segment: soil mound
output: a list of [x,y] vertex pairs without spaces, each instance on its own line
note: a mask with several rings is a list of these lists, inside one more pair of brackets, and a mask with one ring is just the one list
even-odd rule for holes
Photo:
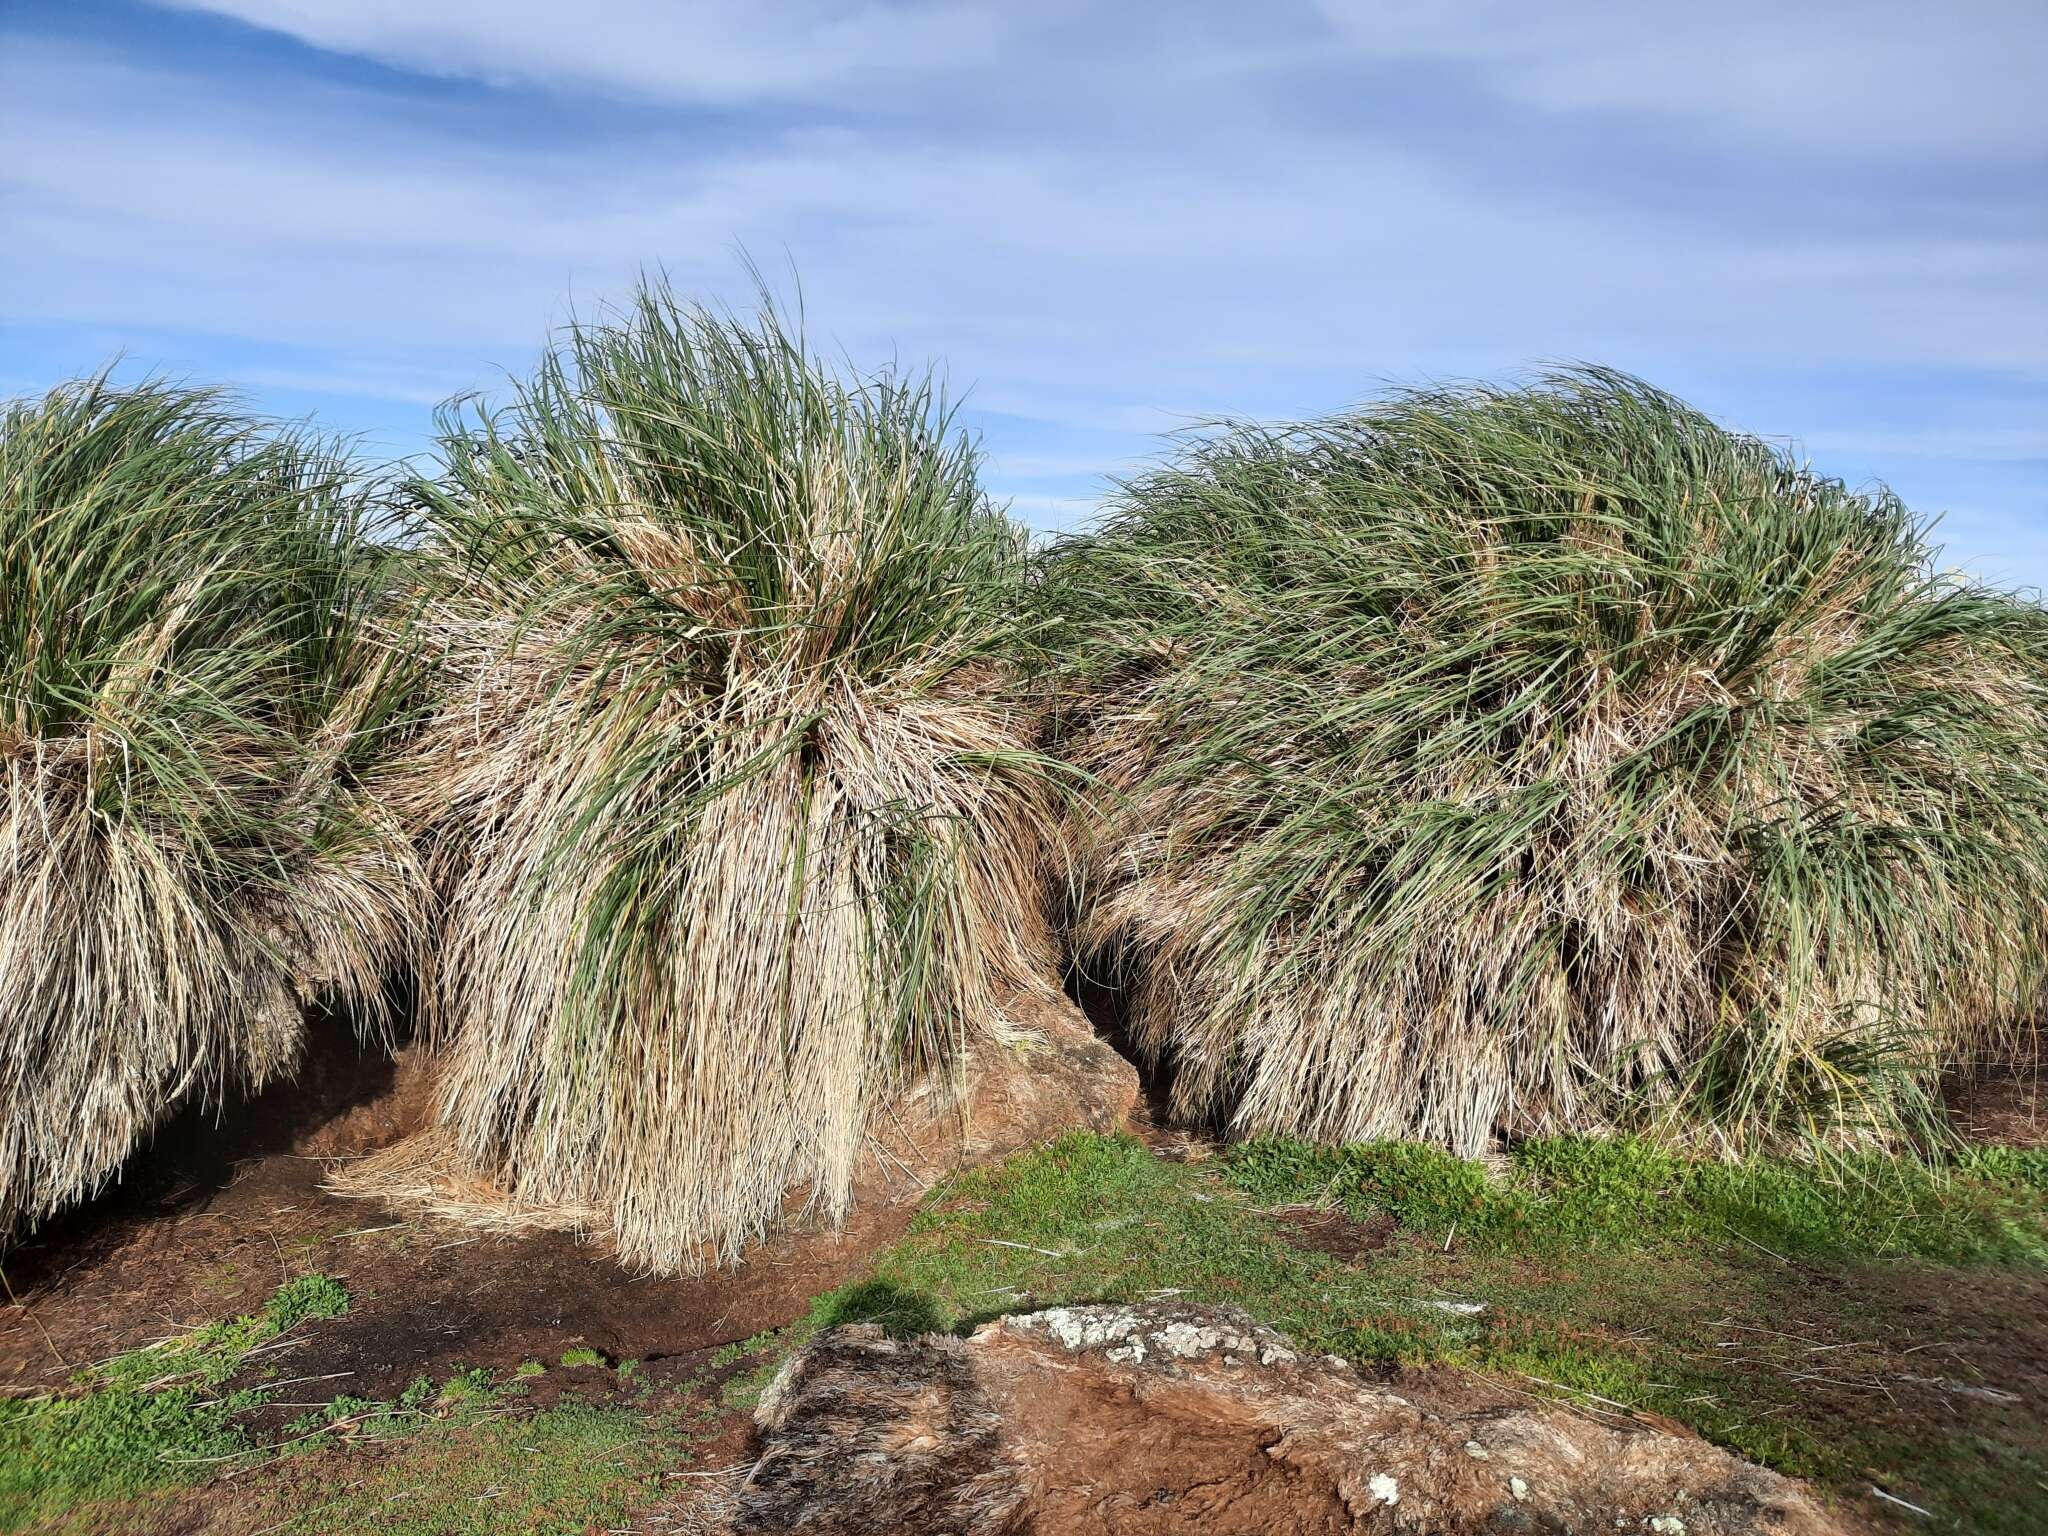
[[[874,1117],[852,1186],[855,1212],[905,1207],[942,1175],[987,1163],[1077,1129],[1107,1132],[1126,1125],[1140,1093],[1136,1069],[1093,1033],[1082,1013],[1063,997],[1017,994],[1003,1003],[1013,1037],[1008,1043],[978,1045],[962,1074],[964,1095],[940,1078],[925,1079]],[[573,1232],[609,1253],[615,1237],[602,1212],[589,1207],[529,1204],[461,1164],[449,1131],[432,1124],[329,1176],[327,1192],[487,1233]],[[786,1194],[781,1231],[802,1227],[811,1211],[812,1192],[797,1186]],[[688,1271],[699,1273],[717,1267],[717,1254],[707,1244]]]
[[1209,1536],[1345,1533],[1643,1533],[1647,1536],[1833,1536],[1853,1530],[1792,1482],[1690,1437],[1643,1425],[1601,1423],[1557,1404],[1532,1404],[1450,1372],[1379,1382],[1340,1362],[1300,1355],[1284,1337],[1231,1310],[1160,1304],[1063,1308],[1001,1319],[964,1340],[944,1335],[897,1341],[870,1324],[831,1329],[790,1360],[763,1400],[757,1418],[763,1448],[738,1500],[735,1531],[833,1533],[915,1530],[937,1536],[1154,1536],[1199,1530]]

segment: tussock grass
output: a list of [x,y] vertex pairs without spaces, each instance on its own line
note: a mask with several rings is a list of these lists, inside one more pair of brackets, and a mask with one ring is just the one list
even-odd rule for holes
[[666,1271],[733,1254],[803,1185],[827,1217],[844,1209],[871,1105],[908,1076],[959,1062],[969,1038],[996,1028],[998,994],[1052,976],[1043,897],[1054,817],[1019,681],[1036,667],[1037,630],[1019,611],[1028,565],[1022,536],[976,488],[976,460],[928,377],[833,378],[771,312],[752,323],[683,306],[654,286],[627,310],[572,328],[504,411],[452,413],[444,422],[445,477],[417,487],[434,551],[422,621],[446,689],[419,751],[406,813],[428,844],[446,911],[423,978],[428,1025],[449,1046],[443,1112],[461,1155],[523,1202],[603,1211],[623,1259]]
[[366,497],[339,453],[301,435],[257,429],[212,395],[158,384],[119,390],[100,377],[0,409],[0,950],[0,1236],[94,1193],[160,1119],[183,1101],[269,1080],[295,1061],[309,1004],[336,1004],[377,1025],[387,964],[407,946],[422,884],[412,853],[368,788],[382,731],[405,698],[405,672],[373,638],[385,559],[368,541]]
[[1234,1129],[1340,1142],[1407,1137],[1472,1154],[1494,1138],[1642,1123],[1732,1149],[1793,1134],[1854,1143],[1924,1123],[1932,1072],[1988,1042],[2037,1003],[2048,872],[2048,700],[2040,608],[1932,571],[1921,528],[1890,494],[1854,492],[1624,376],[1585,369],[1523,389],[1424,390],[1309,426],[1227,426],[1121,488],[1103,530],[1058,552],[1047,580],[1078,650],[1070,752],[1102,788],[1083,826],[1075,937],[1082,967],[1124,986],[1134,1045],[1173,1068],[1175,1108]]

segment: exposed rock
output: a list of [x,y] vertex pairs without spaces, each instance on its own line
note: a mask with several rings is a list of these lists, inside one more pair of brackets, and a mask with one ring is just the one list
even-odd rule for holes
[[831,1329],[790,1360],[764,1397],[756,1418],[763,1449],[739,1497],[735,1531],[862,1535],[902,1531],[928,1536],[1148,1536],[1198,1531],[1210,1536],[1320,1536],[1324,1533],[1641,1533],[1645,1536],[1834,1536],[1855,1527],[1822,1509],[1799,1485],[1692,1438],[1652,1427],[1601,1422],[1556,1404],[1533,1404],[1448,1372],[1382,1383],[1334,1359],[1304,1356],[1284,1337],[1236,1312],[1175,1304],[1065,1307],[997,1321],[964,1340],[939,1335],[901,1342],[868,1325]]

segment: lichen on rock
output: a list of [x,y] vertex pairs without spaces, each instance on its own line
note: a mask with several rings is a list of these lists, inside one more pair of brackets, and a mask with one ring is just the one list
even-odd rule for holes
[[759,1407],[760,1456],[739,1497],[736,1531],[860,1534],[898,1529],[936,1536],[1153,1536],[1200,1531],[1206,1536],[1334,1536],[1370,1532],[1441,1536],[1598,1532],[1605,1536],[1837,1536],[1851,1530],[1797,1484],[1699,1440],[1654,1427],[1599,1422],[1560,1404],[1534,1404],[1452,1371],[1390,1381],[1298,1352],[1287,1338],[1233,1310],[1164,1302],[1055,1308],[989,1323],[970,1336],[893,1340],[872,1325],[829,1329],[787,1363]]

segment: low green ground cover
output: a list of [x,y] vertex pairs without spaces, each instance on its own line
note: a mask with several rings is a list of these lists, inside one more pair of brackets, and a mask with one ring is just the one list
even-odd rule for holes
[[[321,1486],[343,1485],[340,1494],[300,1506],[280,1526],[280,1531],[312,1536],[322,1532],[376,1530],[394,1536],[541,1536],[617,1527],[629,1513],[661,1495],[664,1471],[688,1459],[689,1426],[649,1411],[570,1400],[526,1414],[506,1411],[437,1420],[425,1425],[389,1454],[339,1480],[322,1468]],[[291,1506],[293,1489],[265,1489],[269,1500]]]
[[[223,1471],[279,1531],[550,1532],[620,1527],[700,1486],[694,1456],[721,1423],[748,1408],[781,1359],[820,1326],[870,1320],[906,1336],[1055,1304],[1164,1296],[1239,1306],[1314,1349],[1382,1368],[1454,1365],[1539,1396],[1563,1395],[1597,1412],[1663,1416],[1746,1455],[1864,1501],[1872,1485],[1932,1512],[1922,1529],[2023,1533],[2048,1485],[2039,1378],[2006,1378],[2048,1355],[2048,1163],[2038,1152],[1974,1151],[1941,1168],[1892,1162],[1693,1164],[1632,1142],[1534,1142],[1494,1169],[1404,1144],[1321,1149],[1274,1141],[1248,1143],[1207,1162],[1168,1162],[1129,1137],[1079,1135],[934,1188],[907,1238],[879,1254],[866,1277],[818,1298],[804,1321],[718,1352],[698,1382],[655,1384],[585,1348],[562,1355],[567,1397],[539,1408],[527,1397],[544,1364],[419,1379],[390,1403],[341,1398],[264,1437],[238,1424],[272,1389],[235,1389],[265,1345],[347,1307],[337,1283],[310,1275],[281,1290],[264,1311],[115,1359],[82,1376],[75,1394],[0,1403],[0,1526],[63,1530],[138,1530],[182,1486]],[[607,1402],[577,1400],[593,1369],[607,1374]]]
[[1840,1156],[1812,1165],[1768,1158],[1732,1163],[1689,1159],[1639,1140],[1562,1138],[1525,1143],[1512,1152],[1504,1176],[1495,1178],[1480,1164],[1416,1144],[1388,1142],[1335,1148],[1278,1140],[1244,1142],[1226,1156],[1231,1184],[1264,1202],[1332,1199],[1356,1216],[1384,1210],[1413,1231],[1462,1231],[1467,1243],[1493,1252],[1621,1245],[1633,1247],[1733,1236],[1781,1253],[1846,1258],[1916,1258],[1945,1263],[2048,1263],[2047,1151],[2004,1148],[1970,1149],[1945,1166],[1874,1154]]
[[[2048,1490],[2048,1459],[2026,1403],[1993,1385],[1941,1377],[1925,1350],[1957,1339],[1929,1337],[1917,1298],[1930,1289],[1984,1295],[1987,1326],[2034,1329],[2048,1289],[2048,1203],[2039,1153],[1976,1152],[1945,1169],[1865,1158],[1834,1165],[1689,1163],[1635,1143],[1564,1140],[1527,1145],[1497,1177],[1477,1163],[1402,1143],[1327,1150],[1274,1141],[1249,1143],[1204,1166],[1164,1162],[1127,1138],[1079,1136],[937,1189],[910,1237],[880,1258],[871,1277],[818,1300],[809,1325],[869,1319],[901,1332],[963,1327],[1006,1312],[1079,1301],[1127,1301],[1162,1295],[1242,1307],[1313,1350],[1384,1365],[1456,1365],[1535,1392],[1563,1394],[1598,1410],[1664,1415],[1762,1463],[1861,1495],[1873,1483],[1971,1531],[2027,1531],[2024,1503]],[[1346,1259],[1303,1243],[1299,1205],[1391,1217],[1398,1230],[1382,1248]],[[1946,1318],[1948,1336],[1975,1324]]]
[[348,1308],[348,1293],[330,1277],[309,1273],[282,1286],[261,1312],[213,1324],[185,1335],[116,1356],[79,1373],[76,1392],[0,1400],[0,1523],[18,1525],[88,1500],[123,1496],[166,1481],[192,1480],[253,1456],[257,1449],[237,1423],[237,1415],[262,1404],[270,1394],[264,1387],[223,1390],[253,1354],[310,1320],[338,1316]]
[[[544,1367],[531,1361],[499,1377],[484,1367],[457,1368],[440,1381],[423,1375],[388,1402],[340,1395],[266,1433],[252,1433],[245,1421],[253,1411],[275,1406],[291,1378],[232,1388],[228,1383],[259,1374],[265,1346],[349,1308],[348,1292],[329,1276],[309,1273],[282,1286],[263,1310],[120,1355],[79,1373],[70,1392],[0,1400],[0,1529],[93,1532],[153,1529],[153,1514],[180,1490],[223,1474],[277,1465],[280,1475],[249,1484],[248,1498],[279,1507],[276,1529],[318,1532],[370,1526],[398,1534],[577,1531],[644,1502],[688,1441],[664,1415],[574,1400],[533,1411],[520,1402]],[[602,1357],[586,1349],[565,1353],[563,1366],[603,1365]],[[340,1497],[304,1497],[332,1483],[345,1487]]]

